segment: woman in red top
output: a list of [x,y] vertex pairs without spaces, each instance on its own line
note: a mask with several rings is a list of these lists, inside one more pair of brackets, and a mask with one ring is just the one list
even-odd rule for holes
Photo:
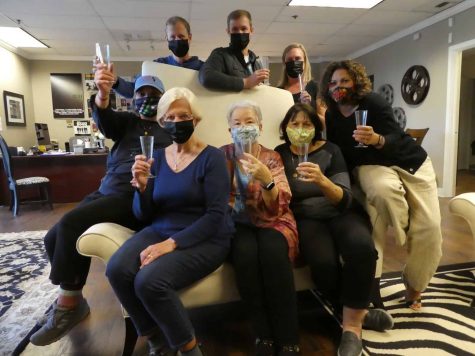
[[238,289],[249,310],[257,337],[256,341],[257,355],[295,355],[299,352],[298,341],[298,327],[296,299],[292,268],[292,263],[298,252],[298,239],[295,219],[289,208],[291,194],[280,155],[260,145],[257,140],[262,128],[262,115],[259,106],[249,100],[233,104],[228,113],[228,122],[234,143],[222,147],[227,159],[231,182],[231,195],[230,204],[233,210],[232,214],[236,227],[236,234],[232,242],[231,258],[235,269]]

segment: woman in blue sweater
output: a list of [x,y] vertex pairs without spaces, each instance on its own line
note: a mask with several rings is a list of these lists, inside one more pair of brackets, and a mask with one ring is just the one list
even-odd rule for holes
[[[234,229],[227,204],[230,192],[230,186],[225,159],[221,151],[202,142],[193,132],[201,118],[195,107],[195,96],[186,88],[173,88],[165,93],[159,104],[157,116],[160,124],[171,136],[174,143],[167,148],[155,151],[153,160],[146,161],[144,156],[138,155],[132,168],[133,178],[132,183],[136,188],[133,206],[135,217],[151,224],[134,235],[111,257],[106,273],[112,286],[120,301],[131,317],[139,334],[149,337],[150,354],[165,354],[166,343],[173,352],[178,349],[186,356],[201,355],[190,320],[178,296],[177,291],[208,275],[221,265],[226,258]],[[147,179],[150,172],[158,178]]]

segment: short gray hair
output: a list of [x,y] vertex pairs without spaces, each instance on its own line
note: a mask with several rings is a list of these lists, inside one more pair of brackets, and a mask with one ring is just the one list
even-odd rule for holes
[[262,120],[262,114],[261,110],[259,106],[256,102],[249,100],[243,100],[234,103],[230,105],[227,115],[228,125],[230,125],[230,121],[234,111],[239,108],[250,109],[254,112],[258,120],[258,124],[261,124]]
[[166,91],[160,99],[158,104],[157,111],[157,121],[161,122],[161,120],[168,111],[172,103],[180,99],[183,99],[187,101],[191,109],[191,113],[196,120],[199,121],[202,119],[201,111],[197,103],[197,98],[194,93],[190,90],[186,88],[182,87],[175,87]]

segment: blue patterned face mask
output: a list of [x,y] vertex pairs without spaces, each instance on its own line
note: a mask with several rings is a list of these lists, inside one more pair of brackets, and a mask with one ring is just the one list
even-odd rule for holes
[[259,137],[260,131],[259,126],[255,125],[247,125],[243,126],[231,128],[231,133],[234,143],[253,142],[257,141],[258,135]]
[[146,117],[153,117],[157,115],[157,108],[160,98],[161,97],[155,96],[147,96],[143,97],[137,98],[135,100],[135,110],[140,114]]

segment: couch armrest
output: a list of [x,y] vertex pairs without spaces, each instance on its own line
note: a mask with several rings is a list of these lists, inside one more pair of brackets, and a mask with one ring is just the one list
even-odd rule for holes
[[81,235],[77,241],[76,248],[81,255],[100,258],[106,265],[109,259],[125,241],[131,237],[135,231],[114,223],[100,223],[92,226]]
[[465,219],[468,223],[472,231],[472,235],[475,239],[475,193],[465,193],[454,197],[450,200],[449,205],[449,211],[453,214],[461,217]]

